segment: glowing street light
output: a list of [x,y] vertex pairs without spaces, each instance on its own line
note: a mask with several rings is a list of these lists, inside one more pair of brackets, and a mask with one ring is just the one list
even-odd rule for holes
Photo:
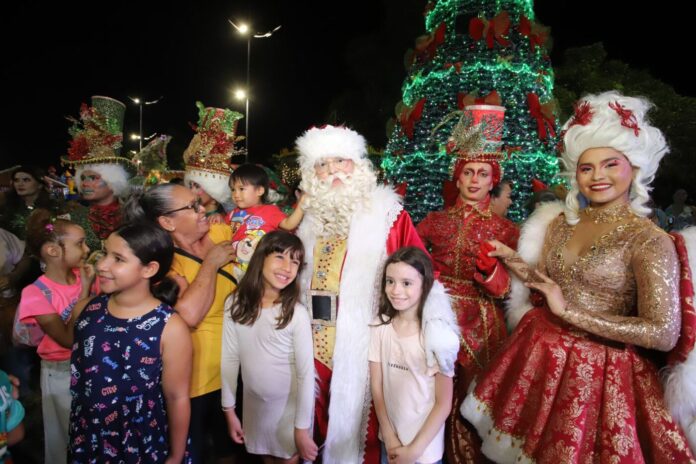
[[235,92],[235,97],[241,100],[246,98],[245,131],[245,146],[247,154],[246,155],[248,160],[249,152],[249,99],[248,92],[250,88],[250,46],[252,38],[261,39],[270,37],[281,28],[281,24],[269,31],[262,33],[250,34],[250,25],[243,23],[235,24],[232,20],[228,19],[228,21],[236,30],[241,35],[247,37],[247,65],[246,88],[246,93],[244,98],[238,98]]
[[157,135],[156,133],[151,134],[151,135],[146,137],[142,137],[141,135],[133,133],[130,134],[130,139],[136,141],[134,140],[138,140],[143,141],[141,140],[149,141]]
[[248,145],[248,125],[249,103],[249,98],[247,92],[243,89],[237,89],[234,93],[235,98],[241,101],[245,101],[246,122],[245,145],[245,156],[247,162],[249,158]]
[[[139,150],[142,150],[142,143],[143,137],[142,133],[143,127],[143,105],[152,105],[158,103],[165,97],[161,96],[157,99],[152,101],[144,101],[137,97],[129,97],[135,104],[139,106],[139,135],[131,134],[131,140],[139,140]],[[144,140],[148,140],[152,138],[155,134],[152,135],[152,136],[144,138]]]

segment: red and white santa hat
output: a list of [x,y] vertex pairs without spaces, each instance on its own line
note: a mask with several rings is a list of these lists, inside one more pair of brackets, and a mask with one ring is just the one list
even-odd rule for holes
[[353,130],[342,126],[325,125],[320,127],[312,127],[296,140],[296,148],[299,154],[299,163],[302,170],[313,168],[318,161],[325,158],[342,158],[357,161],[367,158],[367,144],[365,138]]

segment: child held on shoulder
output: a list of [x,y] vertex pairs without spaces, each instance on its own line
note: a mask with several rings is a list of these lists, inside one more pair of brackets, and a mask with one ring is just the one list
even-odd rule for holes
[[171,309],[177,299],[178,285],[167,276],[173,257],[174,247],[170,235],[157,226],[139,223],[124,225],[111,234],[105,242],[106,255],[96,265],[100,287],[105,294],[92,299],[81,313],[75,325],[75,343],[72,354],[72,371],[71,388],[73,399],[70,420],[70,462],[150,462],[181,463],[185,456],[190,413],[189,389],[191,373],[192,348],[188,325]]
[[232,242],[236,252],[235,265],[235,273],[238,278],[242,277],[247,268],[253,253],[259,241],[263,235],[279,228],[290,232],[297,228],[303,217],[302,202],[298,202],[298,206],[288,218],[276,205],[266,204],[269,188],[269,180],[268,176],[262,167],[252,164],[242,164],[231,174],[229,182],[233,200],[236,205],[235,209],[227,215],[226,222],[231,225],[233,232]]
[[80,226],[64,219],[58,219],[47,210],[36,209],[27,222],[27,249],[30,254],[40,259],[44,266],[44,274],[33,283],[24,288],[18,308],[18,322],[15,326],[14,335],[16,341],[31,346],[37,346],[37,352],[41,359],[41,385],[45,459],[66,462],[71,397],[70,392],[70,359],[73,340],[73,325],[81,307],[79,303],[88,301],[94,277],[94,269],[85,263],[90,251],[85,242],[85,232]]
[[[314,401],[314,368],[312,336],[308,310],[298,303],[300,292],[296,278],[304,258],[304,248],[299,238],[285,231],[273,231],[262,238],[236,293],[228,298],[223,326],[222,371],[222,406],[226,413],[230,435],[235,442],[244,443],[249,453],[261,455],[264,463],[297,463],[300,458],[312,461],[317,457],[318,449],[312,438],[312,421]],[[235,409],[237,382],[240,363],[243,377],[243,428]]]
[[369,351],[372,396],[379,424],[379,433],[382,444],[382,463],[440,463],[444,452],[444,424],[451,410],[453,389],[452,378],[441,373],[436,366],[432,368],[427,367],[421,327],[423,308],[433,285],[434,279],[432,264],[429,256],[419,248],[405,247],[398,250],[387,259],[382,280],[382,287],[378,317],[372,327]]

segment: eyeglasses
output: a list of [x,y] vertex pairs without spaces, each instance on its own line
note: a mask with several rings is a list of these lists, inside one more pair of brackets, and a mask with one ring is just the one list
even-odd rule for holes
[[184,210],[188,209],[192,209],[195,212],[197,212],[201,206],[201,200],[202,199],[198,198],[197,199],[192,202],[192,203],[182,207],[175,209],[163,212],[162,215],[167,215]]
[[342,171],[348,167],[352,160],[343,158],[325,158],[315,163],[314,167],[316,171],[321,174],[329,173],[332,164],[337,170]]

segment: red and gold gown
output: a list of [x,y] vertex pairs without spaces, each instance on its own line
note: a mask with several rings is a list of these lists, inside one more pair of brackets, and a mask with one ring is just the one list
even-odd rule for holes
[[442,282],[449,291],[461,330],[461,345],[455,370],[453,411],[447,421],[446,444],[447,459],[450,464],[480,461],[475,431],[468,427],[458,412],[471,380],[486,366],[505,340],[507,333],[501,299],[508,293],[510,279],[503,266],[499,265],[489,278],[485,279],[477,272],[475,264],[481,242],[496,239],[515,250],[520,231],[513,223],[492,213],[486,200],[472,207],[458,198],[454,206],[443,211],[431,212],[416,228],[422,239],[431,249],[431,253]]
[[694,461],[683,434],[666,409],[656,367],[646,356],[652,348],[666,352],[675,345],[680,330],[679,279],[678,259],[671,238],[647,219],[634,215],[627,204],[614,211],[616,226],[598,237],[590,248],[572,263],[565,263],[566,246],[575,229],[560,216],[553,220],[547,231],[538,267],[560,286],[567,304],[563,318],[555,317],[546,306],[538,306],[526,313],[499,353],[477,379],[475,389],[466,398],[461,409],[462,415],[475,426],[483,440],[482,450],[487,457],[501,463],[537,462],[542,463],[685,463]]

